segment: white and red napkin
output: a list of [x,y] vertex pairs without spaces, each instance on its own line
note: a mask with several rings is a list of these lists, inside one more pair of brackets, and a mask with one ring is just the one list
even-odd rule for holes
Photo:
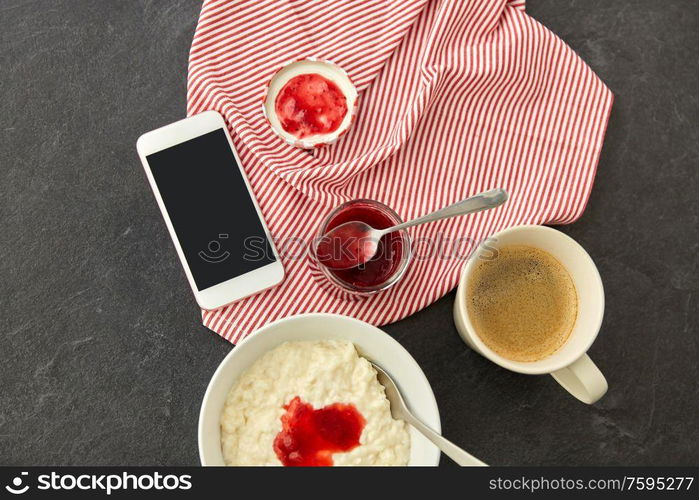
[[[583,213],[591,188],[613,99],[612,93],[571,48],[524,12],[524,0],[205,0],[190,52],[188,82],[188,114],[214,109],[225,116],[264,217],[282,255],[287,278],[281,285],[217,311],[203,311],[203,324],[234,343],[264,324],[289,315],[307,312],[330,312],[353,316],[377,325],[399,320],[433,303],[456,285],[468,245],[507,227],[527,223],[571,223]],[[323,216],[343,201],[358,198],[378,199],[395,209],[405,219],[416,217],[476,193],[500,186],[510,192],[510,201],[498,209],[410,229],[418,256],[401,282],[392,289],[367,298],[348,300],[337,297],[315,281],[299,246],[299,238],[309,241]],[[346,69],[360,91],[359,115],[351,131],[335,145],[310,153],[289,146],[274,134],[262,115],[261,101],[266,84],[277,69],[291,60],[313,56],[329,60]]]

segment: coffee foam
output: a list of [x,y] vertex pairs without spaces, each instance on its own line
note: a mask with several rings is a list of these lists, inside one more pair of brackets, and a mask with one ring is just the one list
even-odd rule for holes
[[563,265],[549,253],[537,248],[523,245],[511,245],[500,248],[497,257],[492,260],[477,262],[467,284],[467,310],[476,332],[482,341],[494,352],[513,361],[528,362],[538,361],[556,352],[568,339],[577,318],[578,306],[577,292],[571,277]]

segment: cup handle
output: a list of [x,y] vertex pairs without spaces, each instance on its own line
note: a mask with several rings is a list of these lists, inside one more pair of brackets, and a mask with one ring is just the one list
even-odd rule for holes
[[551,373],[554,379],[565,389],[572,395],[581,401],[588,404],[592,404],[599,400],[607,391],[608,385],[604,376],[587,354],[583,354],[580,358],[568,366]]

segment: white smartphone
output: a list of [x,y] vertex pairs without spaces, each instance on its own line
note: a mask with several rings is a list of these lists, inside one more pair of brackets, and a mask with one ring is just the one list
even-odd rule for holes
[[215,309],[278,284],[284,279],[283,266],[249,185],[223,119],[217,112],[207,111],[144,134],[137,140],[137,149],[156,199],[198,304],[206,310]]

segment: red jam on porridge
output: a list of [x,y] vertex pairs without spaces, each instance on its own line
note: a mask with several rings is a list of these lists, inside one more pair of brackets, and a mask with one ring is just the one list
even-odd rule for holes
[[333,466],[332,454],[340,452],[348,452],[360,445],[360,437],[366,421],[353,404],[334,403],[315,410],[312,405],[304,402],[298,396],[285,406],[286,413],[281,417],[282,429],[274,441],[274,451],[284,466]]

